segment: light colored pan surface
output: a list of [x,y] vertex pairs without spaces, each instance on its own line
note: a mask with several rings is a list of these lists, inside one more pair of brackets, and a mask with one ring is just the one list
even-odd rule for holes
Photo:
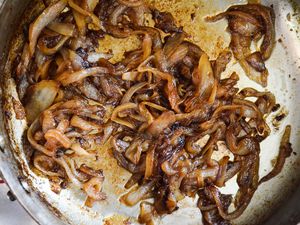
[[[288,159],[284,168],[279,176],[260,186],[254,196],[250,205],[241,217],[233,222],[237,224],[261,224],[273,211],[297,186],[300,176],[300,119],[299,115],[300,109],[300,31],[299,27],[300,15],[295,3],[287,1],[273,0],[262,1],[262,3],[269,6],[272,4],[276,15],[276,25],[277,43],[271,58],[266,62],[270,73],[267,90],[275,94],[277,101],[281,106],[280,110],[269,116],[268,121],[273,133],[261,145],[260,177],[266,174],[272,169],[272,161],[278,154],[280,140],[284,127],[288,124],[292,125],[292,142],[295,153]],[[125,191],[123,187],[130,174],[118,166],[107,148],[99,148],[100,160],[96,167],[103,169],[106,177],[104,190],[108,195],[108,199],[102,203],[96,203],[94,207],[90,209],[83,206],[85,195],[81,192],[72,188],[64,190],[58,195],[50,191],[47,179],[39,177],[30,170],[26,155],[26,149],[23,145],[22,137],[26,128],[26,121],[16,120],[12,104],[12,99],[18,100],[14,82],[10,77],[10,63],[8,62],[5,68],[5,77],[3,85],[4,105],[3,118],[6,126],[4,139],[10,139],[9,147],[13,150],[13,155],[9,151],[7,145],[5,153],[0,152],[0,168],[8,182],[19,193],[15,176],[16,167],[11,171],[13,156],[18,160],[17,166],[22,170],[23,180],[29,184],[29,190],[33,199],[37,199],[36,194],[40,196],[45,204],[35,200],[40,210],[38,215],[35,205],[33,207],[31,198],[27,196],[17,196],[30,212],[34,212],[34,216],[43,224],[58,224],[64,222],[74,224],[83,224],[87,225],[98,224],[125,224],[126,221],[135,224],[139,211],[139,206],[133,207],[127,207],[121,204],[118,199]],[[172,13],[178,23],[183,26],[185,31],[191,35],[190,39],[201,47],[213,59],[229,45],[230,36],[226,31],[227,24],[225,20],[212,24],[205,23],[203,18],[208,15],[212,15],[224,10],[233,4],[242,4],[247,2],[243,0],[188,0],[146,0],[162,11],[168,11]],[[202,224],[200,211],[196,207],[196,199],[186,198],[179,203],[179,210],[170,215],[157,219],[156,223],[161,225],[174,224],[198,225]],[[246,77],[238,64],[233,59],[224,74],[225,76],[236,70],[240,76],[239,87],[253,87],[259,90],[264,90]],[[131,47],[135,45],[134,41],[124,40],[116,43],[107,37],[100,45],[100,51],[109,46],[116,52],[123,51],[121,46]],[[223,193],[235,193],[237,186],[233,180],[227,183]],[[278,124],[273,124],[273,118],[283,111],[288,116]],[[55,219],[49,214],[45,205],[49,205],[62,220]],[[196,16],[192,19],[192,14]]]

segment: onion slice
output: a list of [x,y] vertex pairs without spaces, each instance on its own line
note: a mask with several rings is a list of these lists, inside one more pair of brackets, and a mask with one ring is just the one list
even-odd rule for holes
[[74,24],[68,23],[59,23],[54,21],[50,23],[47,27],[51,30],[59,34],[66,36],[74,36],[75,28]]
[[147,85],[147,83],[145,82],[140,82],[142,83],[137,83],[137,84],[132,86],[124,95],[121,101],[121,104],[127,103],[130,102],[130,101],[132,97],[135,93],[136,92]]
[[135,127],[134,124],[131,123],[127,121],[120,119],[118,116],[119,113],[124,110],[135,109],[137,108],[137,105],[134,103],[125,103],[121,105],[120,105],[114,109],[114,110],[111,116],[111,120],[115,122],[128,127],[132,129],[136,128]]
[[149,182],[142,185],[135,190],[133,190],[126,194],[121,197],[120,201],[126,205],[129,206],[133,206],[137,204],[140,201],[145,198],[146,195],[151,191],[154,186],[156,181],[154,180],[150,181]]
[[66,86],[72,83],[77,82],[87,77],[92,76],[98,74],[104,74],[109,72],[110,71],[106,68],[102,67],[91,67],[93,68],[84,69],[76,72],[68,71],[65,72],[60,75],[56,78],[56,80],[61,82],[63,86]]
[[102,26],[101,22],[98,17],[94,14],[90,12],[83,9],[79,6],[72,0],[68,0],[68,3],[70,7],[79,13],[85,16],[87,16],[91,18],[92,22],[93,23],[95,27],[93,27],[97,30],[101,30],[99,29],[103,27]]
[[283,168],[284,165],[286,160],[291,154],[293,150],[292,151],[290,140],[291,130],[291,126],[289,125],[287,125],[284,131],[284,133],[281,140],[279,150],[279,154],[276,162],[274,167],[271,172],[270,172],[262,178],[261,179],[259,182],[259,184],[261,184],[271,179],[279,174]]
[[39,114],[50,106],[51,106],[57,94],[59,89],[59,85],[56,81],[50,80],[44,80],[30,87],[27,93],[29,94],[28,99],[25,108],[26,113],[28,122],[31,123],[37,118]]
[[33,56],[38,38],[42,30],[58,16],[64,9],[67,5],[67,1],[65,0],[61,0],[56,3],[46,8],[40,16],[30,25],[29,32],[29,49],[31,57]]

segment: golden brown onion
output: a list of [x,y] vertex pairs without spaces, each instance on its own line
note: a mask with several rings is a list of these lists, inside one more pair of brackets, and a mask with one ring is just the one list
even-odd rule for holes
[[85,69],[75,72],[71,71],[67,71],[58,76],[56,79],[57,80],[62,83],[63,86],[66,86],[72,83],[77,82],[87,77],[96,75],[97,74],[103,74],[108,73],[108,69],[107,68],[99,67],[94,67],[92,68]]
[[145,198],[146,195],[151,191],[155,184],[155,180],[153,180],[151,181],[146,183],[142,185],[135,190],[132,190],[126,194],[121,197],[120,201],[128,206],[133,206],[137,204],[140,201]]
[[94,14],[88,11],[83,9],[79,6],[72,0],[68,0],[68,2],[69,6],[77,12],[85,16],[87,16],[91,19],[94,26],[93,28],[96,30],[98,30],[103,27],[102,26],[101,22],[98,17]]
[[30,25],[29,32],[29,46],[30,54],[32,57],[35,51],[37,41],[40,34],[42,30],[58,16],[64,9],[67,5],[67,0],[61,0],[56,3],[46,8],[40,16]]
[[99,200],[97,201],[105,200],[107,196],[106,195],[103,191],[102,193],[102,186],[104,179],[104,177],[93,177],[87,182],[83,185],[83,190],[87,193],[88,197],[92,198],[94,200]]
[[50,23],[47,27],[51,30],[59,34],[66,36],[73,36],[75,31],[75,26],[71,23],[62,23],[54,22],[54,21]]
[[128,127],[132,129],[134,129],[135,125],[127,121],[123,120],[119,118],[118,119],[118,115],[121,111],[125,110],[136,109],[137,107],[138,106],[134,103],[127,103],[123,104],[115,108],[111,116],[111,120],[115,122]]

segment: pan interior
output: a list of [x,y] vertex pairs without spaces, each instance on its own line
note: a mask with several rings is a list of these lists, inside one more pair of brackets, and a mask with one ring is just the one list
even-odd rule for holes
[[[285,125],[292,124],[292,142],[295,153],[288,160],[283,170],[279,176],[260,186],[246,211],[238,220],[233,221],[237,224],[261,224],[298,184],[300,167],[300,150],[299,146],[300,124],[298,113],[300,109],[300,94],[296,87],[300,85],[300,79],[297,75],[300,67],[300,43],[298,33],[299,25],[297,15],[293,16],[296,9],[288,1],[270,0],[261,2],[268,6],[273,6],[276,14],[276,23],[277,43],[271,58],[266,62],[270,73],[267,90],[271,91],[276,97],[277,102],[281,105],[281,111],[287,112],[287,116],[281,123],[274,126],[271,120],[276,116],[276,112],[268,117],[268,121],[273,133],[261,144],[260,169],[260,176],[264,176],[272,167],[272,160],[277,156],[280,139]],[[63,214],[65,221],[74,224],[97,224],[101,221],[105,224],[121,224],[126,221],[137,225],[136,219],[139,212],[139,206],[131,207],[126,207],[119,202],[119,197],[126,192],[123,186],[131,175],[119,166],[113,157],[109,145],[99,147],[99,160],[95,162],[91,160],[84,160],[85,163],[97,169],[103,169],[106,178],[103,189],[109,195],[106,201],[95,204],[92,209],[82,206],[86,196],[81,192],[71,187],[63,191],[58,195],[50,191],[48,180],[37,175],[30,169],[26,154],[27,149],[23,144],[22,137],[26,128],[25,121],[16,120],[13,112],[12,118],[8,123],[8,133],[12,141],[11,146],[19,150],[14,153],[28,179],[29,184],[51,205]],[[227,24],[225,20],[208,25],[203,18],[208,15],[212,15],[224,10],[233,4],[242,4],[248,2],[243,0],[212,1],[202,0],[145,0],[150,4],[162,11],[167,11],[173,14],[178,24],[190,35],[189,39],[200,46],[209,55],[211,59],[215,59],[218,54],[228,47],[230,40],[230,36],[226,31]],[[196,199],[186,198],[179,203],[179,210],[158,220],[157,224],[165,225],[170,224],[202,224],[200,211],[196,206]],[[115,60],[121,59],[124,51],[136,48],[138,40],[133,37],[122,40],[117,40],[106,36],[100,43],[98,51],[105,52],[111,48],[115,56]],[[232,60],[223,75],[228,77],[234,70],[240,75],[239,88],[250,87],[263,91],[264,89],[248,79],[236,61]],[[7,108],[11,107],[12,98],[18,99],[14,83],[9,73],[7,73],[5,98],[7,98]],[[234,181],[227,183],[223,193],[236,193],[237,187]],[[17,51],[21,41],[11,49],[10,57]],[[38,10],[38,5],[32,9],[34,16]],[[6,70],[12,65],[8,62]]]

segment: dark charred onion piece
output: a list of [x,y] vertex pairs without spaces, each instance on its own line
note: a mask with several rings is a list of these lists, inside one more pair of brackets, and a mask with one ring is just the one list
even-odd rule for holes
[[[265,66],[265,62],[270,56],[274,47],[275,41],[275,32],[274,23],[275,19],[273,9],[259,4],[248,4],[246,5],[232,6],[225,12],[215,16],[206,18],[207,20],[213,22],[221,19],[225,17],[228,19],[229,29],[231,33],[231,42],[230,46],[233,51],[235,57],[239,62],[243,68],[248,77],[258,83],[265,87],[267,84],[268,71]],[[251,53],[250,47],[251,41],[256,41],[255,37],[263,34],[264,36],[259,52]]]
[[216,60],[213,67],[213,71],[214,75],[217,80],[220,80],[221,76],[221,73],[225,71],[227,65],[230,61],[232,56],[232,53],[228,51],[225,51],[221,53]]
[[291,154],[293,150],[292,149],[290,141],[291,130],[291,126],[289,124],[285,129],[280,144],[279,150],[279,154],[276,162],[274,167],[271,172],[270,172],[259,181],[260,185],[261,184],[271,179],[279,174],[283,168],[284,165],[286,160]]
[[263,41],[261,45],[260,50],[263,55],[264,60],[268,59],[270,56],[272,52],[275,42],[275,27],[274,29],[275,17],[274,12],[272,8],[264,6],[260,4],[247,4],[249,5],[233,6],[229,7],[229,11],[233,10],[237,10],[245,12],[250,14],[258,18],[263,21],[264,32],[265,34]]
[[226,220],[232,220],[240,216],[246,208],[250,202],[251,199],[253,195],[254,191],[252,191],[248,194],[250,195],[245,196],[246,200],[245,201],[239,208],[234,211],[230,213],[225,212],[227,211],[221,199],[221,195],[217,188],[216,188],[212,186],[210,187],[209,188],[211,193],[215,201],[219,212],[221,217]]
[[226,139],[227,145],[230,150],[233,154],[240,155],[245,155],[256,152],[259,148],[259,143],[252,137],[245,137],[241,139],[237,144],[236,141],[236,137],[234,134],[234,127],[231,125],[230,125],[226,132]]
[[[231,225],[230,221],[223,219],[219,214],[214,201],[213,197],[210,192],[208,187],[206,187],[198,192],[199,198],[197,206],[201,211],[203,215],[203,221],[205,225],[220,225],[218,224],[227,225]],[[232,196],[230,195],[221,195],[221,200],[225,209],[227,210],[232,200]]]
[[152,11],[153,18],[155,22],[155,27],[159,29],[164,31],[166,33],[178,32],[182,32],[182,28],[177,27],[175,21],[175,20],[171,13],[167,12],[161,12],[155,9]]

